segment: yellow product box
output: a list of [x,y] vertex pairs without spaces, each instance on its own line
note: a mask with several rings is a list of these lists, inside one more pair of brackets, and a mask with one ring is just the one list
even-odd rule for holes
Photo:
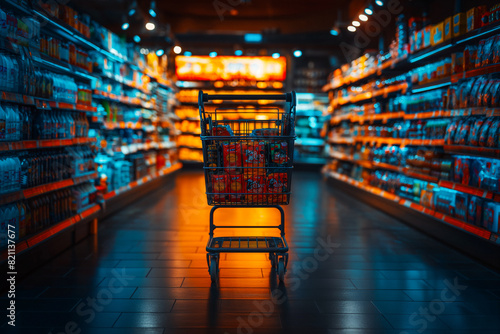
[[468,32],[481,27],[482,23],[481,18],[483,14],[486,10],[485,6],[480,6],[472,8],[471,9],[467,11],[466,32]]
[[452,36],[455,37],[459,36],[465,33],[466,29],[466,15],[463,13],[459,13],[453,16],[453,31]]
[[423,29],[423,43],[422,47],[425,48],[431,46],[431,33],[432,27],[430,24]]
[[444,22],[441,22],[437,24],[433,26],[432,25],[431,36],[431,44],[432,46],[437,45],[443,42],[444,38],[444,31],[443,33],[444,27]]
[[451,38],[453,34],[452,33],[452,27],[453,29],[452,23],[452,19],[450,16],[443,21],[443,36],[444,36],[443,40],[447,40]]

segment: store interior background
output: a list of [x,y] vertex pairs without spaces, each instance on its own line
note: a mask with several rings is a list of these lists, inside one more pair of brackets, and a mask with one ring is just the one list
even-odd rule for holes
[[[444,279],[466,279],[469,291],[428,326],[437,332],[479,329],[496,332],[500,293],[500,181],[500,97],[500,5],[495,1],[450,0],[440,1],[324,1],[226,0],[206,1],[94,0],[46,1],[2,0],[0,7],[0,66],[15,74],[0,73],[0,127],[5,124],[5,135],[0,131],[0,171],[13,176],[12,180],[0,183],[1,267],[8,271],[7,225],[15,226],[16,258],[25,313],[20,320],[29,326],[52,330],[65,324],[67,315],[85,296],[94,294],[108,282],[111,268],[126,265],[138,277],[89,327],[145,328],[193,327],[237,327],[233,313],[247,314],[253,310],[250,300],[268,299],[269,289],[281,289],[290,300],[266,318],[263,333],[279,328],[306,330],[315,322],[319,328],[395,331],[419,329],[407,320],[412,312],[443,289]],[[276,282],[266,256],[248,254],[242,262],[232,253],[223,258],[220,290],[214,290],[205,264],[209,208],[206,203],[197,91],[210,93],[269,94],[296,91],[298,96],[292,201],[286,210],[292,260],[312,256],[319,237],[334,235],[342,246],[299,290]],[[275,220],[275,213],[242,210],[221,214],[221,219]],[[258,100],[230,105],[234,107],[284,107],[275,101]],[[44,305],[55,308],[49,317],[39,311]],[[193,321],[192,311],[207,315]],[[286,278],[298,278],[291,270]],[[246,66],[245,74],[234,70]]]

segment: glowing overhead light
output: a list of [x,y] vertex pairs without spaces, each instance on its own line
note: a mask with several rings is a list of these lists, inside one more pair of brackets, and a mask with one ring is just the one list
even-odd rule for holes
[[126,23],[123,23],[121,28],[123,29],[121,30],[127,30],[129,27],[130,26],[128,22],[124,22]]
[[360,20],[363,21],[367,21],[368,19],[368,17],[366,15],[362,14],[360,14],[359,17]]
[[150,6],[149,13],[153,18],[157,16],[156,9],[156,4],[155,0],[152,0]]
[[302,55],[302,51],[300,50],[295,50],[293,53],[294,56],[297,57],[301,57]]
[[258,43],[262,41],[262,35],[257,33],[248,33],[244,35],[244,38],[245,42],[252,43]]
[[358,21],[353,21],[352,24],[353,26],[358,27],[360,26],[360,22]]
[[133,8],[129,10],[128,14],[129,16],[133,16],[136,12],[136,10],[137,9]]
[[365,14],[370,15],[374,14],[373,13],[373,10],[371,8],[367,8],[364,10]]
[[339,31],[338,28],[334,28],[330,30],[330,34],[334,36],[338,36],[339,35]]
[[164,50],[162,49],[160,49],[156,51],[156,55],[159,57],[160,57],[164,54]]
[[188,57],[192,56],[192,52],[188,51],[185,51],[184,54],[184,56]]
[[242,56],[243,55],[243,51],[241,50],[235,50],[235,52],[234,52],[236,56]]
[[147,22],[145,26],[147,30],[151,31],[155,29],[155,27],[156,27],[154,23],[150,22]]
[[217,56],[217,52],[213,51],[209,53],[209,56],[213,58]]
[[134,42],[139,43],[141,40],[140,36],[136,35],[133,37]]
[[356,30],[357,29],[353,26],[348,26],[347,29],[351,32],[355,32]]
[[383,4],[384,4],[382,0],[376,0],[375,3],[379,6],[383,6]]
[[182,48],[180,46],[176,45],[173,49],[174,53],[176,54],[180,54],[182,52]]
[[275,60],[276,59],[280,57],[280,54],[276,52],[277,53],[273,53],[272,56]]

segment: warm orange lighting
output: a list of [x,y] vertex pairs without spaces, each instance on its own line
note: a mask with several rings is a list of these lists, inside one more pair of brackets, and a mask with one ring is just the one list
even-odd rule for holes
[[272,85],[274,89],[279,89],[283,88],[283,83],[279,82],[274,82]]
[[189,81],[198,80],[208,81],[225,80],[235,80],[278,81],[284,81],[286,78],[286,57],[275,58],[265,56],[261,57],[244,57],[220,56],[216,57],[202,56],[192,56],[190,57],[180,56],[175,57],[177,79]]
[[214,82],[214,87],[219,88],[220,88],[224,87],[224,83],[221,81],[218,81]]
[[267,87],[267,83],[265,82],[258,82],[257,84],[257,88],[262,89],[268,88]]

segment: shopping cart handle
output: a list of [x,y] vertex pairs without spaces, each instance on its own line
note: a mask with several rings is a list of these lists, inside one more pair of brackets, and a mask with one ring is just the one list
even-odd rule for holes
[[203,93],[203,102],[207,102],[211,100],[276,100],[281,101],[292,102],[292,93],[278,94],[271,94],[251,95],[229,94],[211,94]]

